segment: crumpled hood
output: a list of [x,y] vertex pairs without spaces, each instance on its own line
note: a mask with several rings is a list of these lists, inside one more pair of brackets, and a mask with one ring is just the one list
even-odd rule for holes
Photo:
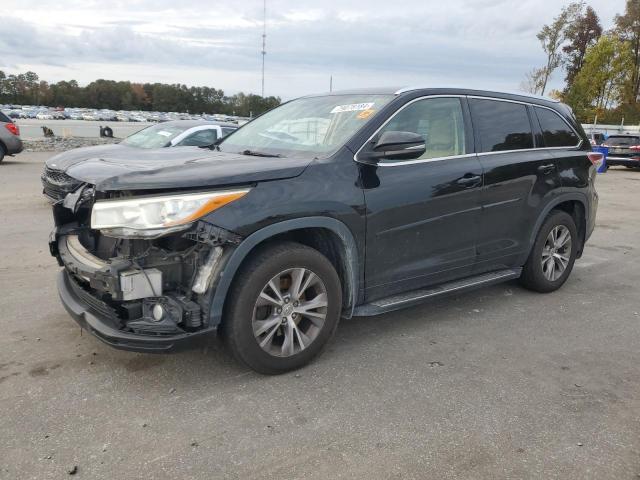
[[151,189],[205,187],[249,183],[295,177],[302,173],[311,160],[296,158],[259,157],[215,151],[194,147],[182,147],[155,149],[141,149],[119,145],[106,145],[76,149],[56,155],[47,161],[47,167],[62,170],[73,178],[95,185],[98,191],[117,190],[138,190]]

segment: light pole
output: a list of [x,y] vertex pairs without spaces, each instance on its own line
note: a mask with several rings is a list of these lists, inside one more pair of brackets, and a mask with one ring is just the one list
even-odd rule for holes
[[262,91],[262,96],[264,99],[265,91],[265,87],[264,89],[265,81],[265,66],[266,44],[266,0],[263,0],[263,23],[262,46],[262,86],[261,93]]

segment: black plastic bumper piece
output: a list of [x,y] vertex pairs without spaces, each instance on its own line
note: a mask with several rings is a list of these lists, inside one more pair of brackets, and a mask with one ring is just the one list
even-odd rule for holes
[[165,335],[145,335],[122,331],[113,327],[113,321],[102,313],[97,311],[84,301],[80,297],[74,290],[71,279],[66,271],[62,270],[59,274],[57,282],[59,295],[66,310],[80,326],[105,343],[115,348],[129,351],[153,353],[163,353],[185,349],[195,346],[203,337],[213,334],[216,329],[211,328],[191,333],[183,333],[169,336]]
[[606,160],[606,166],[617,166],[640,167],[640,158],[636,157],[625,157],[609,156]]

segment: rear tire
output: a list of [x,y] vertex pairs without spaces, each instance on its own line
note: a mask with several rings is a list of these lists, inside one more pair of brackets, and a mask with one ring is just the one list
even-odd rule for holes
[[285,242],[261,248],[243,265],[237,274],[230,291],[221,332],[225,341],[237,359],[256,371],[266,374],[278,374],[299,368],[308,363],[321,352],[335,331],[341,314],[342,298],[341,284],[337,272],[327,258],[312,248],[293,242]]
[[574,219],[566,212],[559,210],[553,210],[542,224],[528,259],[524,266],[520,281],[524,287],[537,292],[546,293],[554,291],[561,287],[566,281],[572,270],[579,246],[579,240]]
[[0,146],[0,164],[3,161],[6,154],[6,152],[5,148],[1,143]]

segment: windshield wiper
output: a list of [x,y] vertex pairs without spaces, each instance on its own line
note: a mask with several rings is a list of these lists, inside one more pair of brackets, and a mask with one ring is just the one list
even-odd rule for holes
[[250,156],[267,157],[282,157],[282,155],[278,154],[273,154],[262,152],[249,150],[245,150],[241,152],[244,155]]

